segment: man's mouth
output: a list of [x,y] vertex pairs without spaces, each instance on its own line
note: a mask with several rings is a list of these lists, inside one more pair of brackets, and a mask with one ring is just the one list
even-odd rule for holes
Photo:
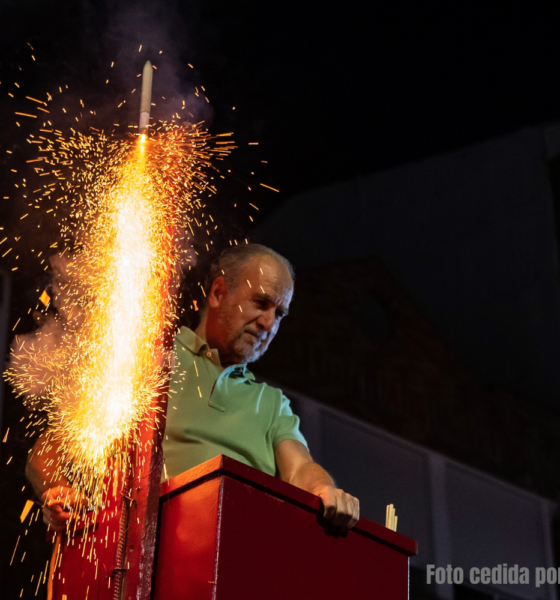
[[261,342],[263,338],[263,335],[258,333],[252,332],[247,330],[243,333],[245,333],[251,336],[255,341],[256,342]]

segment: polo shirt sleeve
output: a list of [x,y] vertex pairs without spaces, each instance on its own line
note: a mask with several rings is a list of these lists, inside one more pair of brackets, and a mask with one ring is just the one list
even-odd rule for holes
[[289,399],[281,393],[279,404],[276,409],[271,429],[271,437],[274,449],[281,442],[289,439],[299,441],[308,449],[308,445],[299,428],[299,417],[292,412]]

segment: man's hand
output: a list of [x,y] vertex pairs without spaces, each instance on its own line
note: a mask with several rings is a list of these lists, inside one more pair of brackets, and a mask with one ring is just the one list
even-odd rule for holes
[[321,498],[324,509],[323,516],[327,521],[331,521],[333,525],[339,526],[343,529],[350,529],[356,524],[359,518],[359,500],[333,485],[323,485],[316,488],[311,492]]
[[87,499],[83,495],[68,487],[61,486],[57,486],[46,491],[41,495],[43,517],[43,521],[52,530],[57,532],[65,530],[70,519],[75,515],[77,510],[88,505]]
[[294,440],[284,440],[278,444],[275,450],[276,463],[282,480],[308,491],[320,497],[324,508],[323,515],[325,519],[344,530],[351,528],[355,525],[359,518],[359,502],[356,498],[336,487],[331,477],[321,466],[314,462],[308,451],[303,444]]

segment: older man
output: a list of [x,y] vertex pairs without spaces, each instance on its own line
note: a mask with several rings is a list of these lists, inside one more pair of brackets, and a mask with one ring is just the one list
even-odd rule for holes
[[[263,383],[257,383],[246,365],[258,359],[265,352],[278,330],[281,320],[287,315],[293,292],[294,277],[292,268],[287,260],[269,248],[254,243],[227,248],[210,267],[206,283],[206,300],[198,327],[193,331],[183,326],[175,339],[176,364],[170,389],[166,431],[163,447],[167,475],[171,477],[220,454],[225,454],[272,475],[278,473],[281,479],[319,496],[324,506],[324,518],[343,528],[352,528],[359,517],[359,500],[336,487],[330,475],[312,459],[299,428],[299,420],[291,411],[289,402],[282,392]],[[60,488],[44,489],[42,470],[46,457],[37,457],[28,462],[27,475],[39,497],[50,504],[43,509],[45,522],[55,529],[63,529],[70,514],[60,502],[48,502],[60,492]],[[67,482],[61,481],[60,486],[67,487]]]

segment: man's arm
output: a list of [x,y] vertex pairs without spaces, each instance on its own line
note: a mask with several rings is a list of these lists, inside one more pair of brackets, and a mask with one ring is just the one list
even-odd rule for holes
[[71,516],[71,510],[75,507],[83,505],[85,501],[84,497],[71,488],[67,479],[58,467],[61,457],[58,444],[49,438],[47,430],[39,437],[29,455],[26,467],[26,475],[36,494],[43,504],[43,522],[56,532],[64,530]]
[[276,463],[282,480],[301,488],[320,497],[324,507],[324,518],[343,528],[352,528],[359,519],[359,500],[336,487],[332,478],[321,466],[314,462],[308,451],[303,444],[295,440],[284,440],[276,447],[275,452]]
[[38,498],[41,498],[45,492],[51,488],[59,486],[70,487],[68,480],[58,469],[61,456],[58,443],[50,439],[47,430],[38,438],[30,453],[27,461],[25,473],[35,492]]

